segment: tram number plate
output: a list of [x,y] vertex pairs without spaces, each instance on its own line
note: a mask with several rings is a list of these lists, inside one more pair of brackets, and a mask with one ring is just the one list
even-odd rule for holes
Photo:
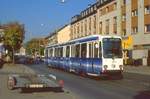
[[30,84],[29,87],[32,88],[43,88],[44,87],[43,84]]

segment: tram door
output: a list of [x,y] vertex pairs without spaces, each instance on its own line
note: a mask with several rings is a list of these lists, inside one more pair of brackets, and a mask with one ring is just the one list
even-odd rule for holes
[[93,42],[89,43],[89,60],[88,64],[89,62],[88,71],[90,73],[99,74],[100,70],[100,64],[99,51],[99,46],[100,48],[99,42]]

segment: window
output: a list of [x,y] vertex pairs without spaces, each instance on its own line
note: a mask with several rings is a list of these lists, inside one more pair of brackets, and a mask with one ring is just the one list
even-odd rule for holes
[[132,34],[134,34],[138,32],[138,27],[133,27],[132,30]]
[[117,17],[114,17],[113,19],[113,23],[114,27],[113,25],[113,31],[115,35],[117,32]]
[[89,43],[89,58],[93,58],[93,43]]
[[122,21],[125,21],[126,19],[126,14],[123,14],[122,17]]
[[52,57],[53,57],[53,49],[49,49],[49,55],[47,56]]
[[81,33],[83,33],[83,22],[81,22]]
[[137,10],[133,10],[132,13],[132,17],[137,16],[138,15],[138,11]]
[[72,45],[71,48],[71,57],[75,57],[75,52],[76,48],[75,50],[75,45]]
[[70,46],[67,46],[66,49],[66,57],[69,57],[70,55]]
[[145,9],[145,14],[150,14],[150,6],[146,6]]
[[75,46],[75,56],[76,58],[80,58],[80,44],[79,44]]
[[117,3],[114,3],[113,7],[115,11],[117,8]]
[[94,20],[93,21],[94,25],[94,29],[96,29],[96,15],[94,15]]
[[58,48],[55,48],[55,57],[58,57]]
[[103,54],[104,58],[121,58],[122,56],[122,46],[121,39],[119,38],[103,38]]
[[123,29],[123,36],[126,36],[126,29]]
[[99,56],[101,59],[102,55],[102,51],[101,46],[101,42],[99,42]]
[[85,34],[87,31],[87,20],[86,19],[84,24],[85,26]]
[[57,57],[63,57],[63,47],[59,48],[57,48]]
[[102,10],[100,8],[99,12],[99,16],[100,18],[102,14]]
[[91,30],[91,16],[89,19],[89,30]]
[[123,0],[123,5],[127,4],[126,3],[126,0]]
[[79,22],[77,25],[77,33],[79,33]]
[[110,19],[106,20],[106,34],[109,34],[109,20]]
[[83,44],[81,44],[81,56],[82,58],[86,58],[87,48],[87,44],[85,43]]
[[94,44],[94,58],[98,58],[99,56],[98,51],[99,53],[98,49],[99,51],[99,45],[96,41]]
[[146,34],[148,32],[150,32],[150,24],[146,24],[148,25],[145,25],[145,30]]
[[102,33],[102,22],[100,22],[99,25],[99,31],[101,35]]
[[74,25],[74,34],[76,34],[76,25]]
[[91,12],[93,12],[93,7],[91,7]]
[[113,20],[114,24],[117,24],[117,17],[114,17]]
[[106,7],[106,14],[109,10],[109,7]]

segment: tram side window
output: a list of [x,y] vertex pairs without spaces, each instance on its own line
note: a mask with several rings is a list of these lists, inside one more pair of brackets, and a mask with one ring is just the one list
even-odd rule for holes
[[75,57],[78,58],[80,57],[80,44],[79,44],[75,46]]
[[61,47],[60,50],[59,54],[60,52],[60,55],[58,56],[63,57],[63,47]]
[[51,57],[51,49],[47,50],[49,51],[48,54],[49,57]]
[[69,57],[70,53],[70,46],[67,46],[66,49],[66,57]]
[[94,58],[98,58],[99,56],[98,52],[99,48],[99,45],[96,41],[94,44]]
[[71,48],[71,57],[75,57],[75,52],[76,48],[75,50],[75,45],[72,45]]
[[61,57],[62,57],[62,47],[60,49],[59,47],[57,53],[58,55],[56,56]]
[[53,52],[53,49],[49,49],[49,57],[52,57],[53,53],[52,55]]
[[58,57],[58,48],[55,48],[55,57]]
[[99,56],[101,59],[102,55],[102,51],[101,46],[101,42],[99,42]]
[[89,58],[93,58],[93,43],[89,43]]
[[81,56],[82,58],[86,58],[87,48],[87,44],[85,43],[83,44],[81,44]]

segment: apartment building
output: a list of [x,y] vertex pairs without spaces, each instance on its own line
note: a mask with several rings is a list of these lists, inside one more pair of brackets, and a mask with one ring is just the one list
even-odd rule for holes
[[127,62],[127,59],[131,59],[138,60],[140,59],[143,65],[147,65],[148,61],[150,57],[150,0],[96,0],[96,3],[93,4],[89,6],[79,14],[72,17],[71,22],[71,39],[79,38],[85,36],[94,34],[109,35],[118,35],[122,36],[123,40],[124,58],[126,62],[125,63]]
[[66,25],[65,25],[60,28],[56,30],[54,30],[56,31],[50,34],[50,35],[45,38],[45,43],[46,41],[47,45],[51,45],[55,44],[62,43],[69,41],[71,38],[71,26],[72,25],[68,24]]
[[121,5],[120,7],[121,0],[97,0],[97,32],[98,34],[107,35],[121,35],[121,9],[120,11]]
[[96,3],[92,5],[89,5],[89,7],[82,11],[81,12],[79,15],[76,15],[72,17],[71,22],[71,39],[74,39],[90,35],[95,34],[96,34],[97,18],[96,14],[97,12],[97,3]]
[[122,35],[123,39],[128,41],[131,43],[128,43],[124,44],[124,48],[128,51],[127,56],[128,58],[137,60],[141,60],[141,64],[143,65],[147,65],[147,62],[149,65],[150,51],[150,0],[122,0],[121,7],[121,14],[122,18],[121,23],[122,23],[121,27]]
[[71,39],[70,35],[71,37],[71,32],[70,28],[71,28],[70,24],[68,24],[62,27],[57,31],[57,35],[58,43],[61,43],[59,44],[66,42],[70,40]]
[[97,2],[92,5],[91,5],[87,8],[85,10],[81,11],[81,13],[72,17],[71,22],[71,32],[72,34],[71,39],[73,39],[85,36],[94,34],[111,35],[121,35],[121,4],[120,6],[121,1],[119,0],[97,0]]
[[47,37],[46,36],[46,41],[48,44],[49,45],[57,44],[58,43],[57,32],[56,31],[52,33]]

